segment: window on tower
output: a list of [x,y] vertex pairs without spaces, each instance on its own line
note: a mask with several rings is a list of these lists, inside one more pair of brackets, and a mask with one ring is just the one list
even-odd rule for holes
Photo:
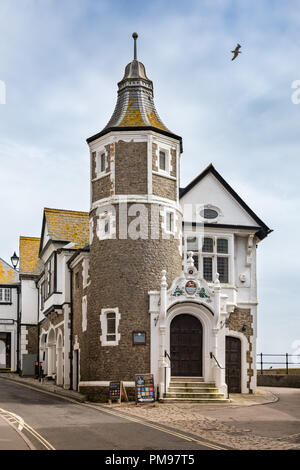
[[106,163],[105,158],[105,153],[102,153],[100,159],[100,169],[101,173],[105,172]]
[[166,153],[164,151],[160,151],[159,154],[159,169],[165,171],[166,171]]

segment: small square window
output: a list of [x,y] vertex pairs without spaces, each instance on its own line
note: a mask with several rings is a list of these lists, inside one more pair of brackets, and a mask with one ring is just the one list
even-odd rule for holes
[[160,151],[159,154],[159,169],[165,171],[166,171],[166,153],[164,151]]
[[105,162],[106,164],[105,159],[105,153],[103,153],[102,155],[101,153],[100,162],[100,169],[101,173],[104,172],[105,172],[105,166],[106,168]]

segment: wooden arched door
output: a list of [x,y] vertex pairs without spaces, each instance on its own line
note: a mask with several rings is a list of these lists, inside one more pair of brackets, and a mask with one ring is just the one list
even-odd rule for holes
[[182,314],[177,316],[172,320],[170,328],[170,344],[171,366],[171,376],[202,377],[202,326],[200,321],[192,315],[186,314]]
[[231,336],[227,336],[226,339],[226,381],[228,388],[228,393],[241,393],[241,343],[240,339]]

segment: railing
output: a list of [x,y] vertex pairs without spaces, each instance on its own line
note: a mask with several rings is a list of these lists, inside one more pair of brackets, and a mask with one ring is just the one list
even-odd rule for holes
[[[256,355],[260,358],[257,362],[257,364],[260,364],[260,372],[262,376],[264,372],[264,371],[268,370],[268,371],[272,370],[272,366],[274,365],[281,365],[285,366],[281,369],[285,369],[285,373],[289,375],[289,370],[291,370],[291,365],[298,365],[299,369],[300,367],[300,355],[294,354],[290,354],[286,353],[282,354],[266,354],[261,353]],[[268,358],[272,357],[279,358],[283,357],[286,359],[285,360],[277,362],[278,361],[266,361],[265,362],[264,357],[268,357]],[[299,358],[298,361],[293,361],[288,358],[292,358],[295,357]],[[271,365],[270,369],[264,369],[264,365]]]
[[[164,394],[168,393],[167,392],[166,387],[166,366],[164,369]],[[165,357],[167,357],[169,360],[171,364],[171,358],[167,351],[165,349],[165,355],[164,353]]]
[[221,366],[216,358],[212,352],[210,352],[210,355],[211,359],[214,359],[217,365],[220,369],[224,369],[226,368],[222,367]]

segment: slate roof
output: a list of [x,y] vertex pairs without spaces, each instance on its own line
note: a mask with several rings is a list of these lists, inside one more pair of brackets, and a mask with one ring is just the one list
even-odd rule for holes
[[40,270],[39,248],[40,244],[40,238],[32,237],[21,236],[19,241],[20,265],[20,273],[29,274],[39,274]]
[[13,284],[17,284],[19,281],[18,276],[18,272],[13,269],[9,264],[2,259],[0,257],[0,284],[9,285]]
[[156,110],[153,97],[153,82],[147,76],[144,64],[138,61],[136,57],[126,66],[123,79],[118,84],[118,99],[112,116],[108,123],[101,132],[87,139],[88,144],[92,142],[103,135],[111,131],[150,130],[164,134],[179,140],[182,148],[182,138],[172,133],[165,125],[160,118]]
[[[77,249],[82,248],[89,243],[89,213],[76,211],[58,209],[44,208],[44,216],[41,241],[43,240],[44,235],[49,237],[53,241],[71,242],[75,244],[72,248]],[[45,235],[45,227],[47,223],[47,232]]]

